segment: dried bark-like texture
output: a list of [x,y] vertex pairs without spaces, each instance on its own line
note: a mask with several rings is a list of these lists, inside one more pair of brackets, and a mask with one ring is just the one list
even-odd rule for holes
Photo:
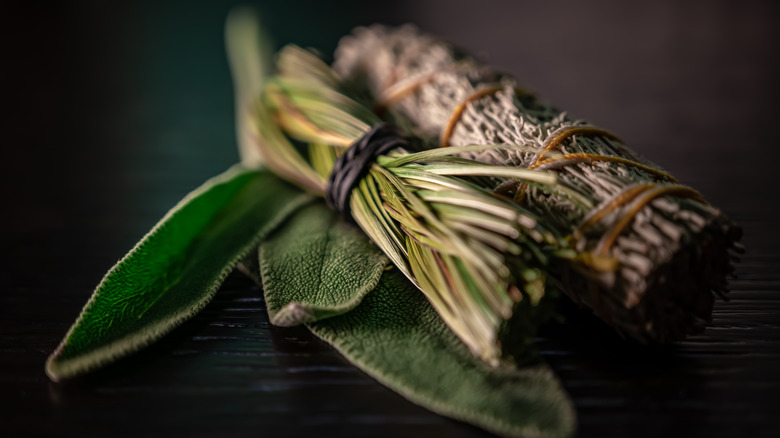
[[553,170],[562,182],[579,191],[586,203],[516,181],[496,179],[496,190],[539,212],[545,219],[571,235],[571,242],[581,255],[577,262],[570,263],[561,275],[566,293],[574,300],[593,309],[601,318],[642,342],[676,340],[700,331],[711,319],[714,293],[726,297],[728,277],[733,271],[731,250],[739,251],[740,228],[718,210],[707,204],[694,190],[678,184],[674,178],[624,146],[615,135],[572,118],[521,89],[513,78],[495,71],[459,53],[446,43],[418,32],[414,27],[391,28],[376,26],[358,29],[340,42],[333,68],[344,80],[369,93],[381,110],[410,133],[442,146],[501,143],[523,145],[516,149],[497,149],[465,157],[489,163]]

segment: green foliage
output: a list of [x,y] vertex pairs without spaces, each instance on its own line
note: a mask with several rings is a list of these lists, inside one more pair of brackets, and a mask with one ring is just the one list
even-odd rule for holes
[[386,260],[364,235],[318,202],[302,209],[260,245],[261,271],[269,313],[275,324],[290,325],[305,322],[315,334],[331,344],[350,361],[380,382],[412,401],[437,413],[472,423],[502,435],[532,437],[560,437],[572,435],[575,425],[575,414],[568,398],[550,369],[540,361],[520,368],[504,364],[498,367],[488,366],[471,352],[446,325],[421,293],[397,269],[385,270]]
[[531,437],[562,437],[573,433],[575,420],[572,406],[549,368],[539,362],[518,368],[504,364],[493,368],[478,359],[450,330],[420,292],[397,269],[387,271],[388,260],[361,231],[318,202],[265,171],[251,171],[238,166],[204,184],[178,204],[102,281],[73,327],[47,363],[47,373],[54,380],[73,376],[106,364],[151,343],[197,312],[208,302],[229,270],[260,242],[260,265],[271,322],[280,325],[307,323],[311,331],[337,348],[347,359],[386,386],[428,409],[505,435]]
[[70,377],[106,364],[141,348],[159,338],[199,311],[211,298],[224,278],[245,254],[295,210],[311,200],[311,196],[304,194],[266,171],[249,171],[239,165],[209,181],[188,195],[163,218],[129,253],[112,268],[98,286],[76,322],[47,362],[46,372],[54,380]]
[[[413,402],[440,414],[471,423],[502,435],[530,437],[562,437],[572,435],[576,423],[574,409],[550,368],[543,364],[518,368],[506,365],[492,368],[470,353],[468,349],[447,327],[422,294],[397,270],[386,271],[376,288],[364,298],[359,306],[343,315],[310,324],[310,328],[315,334],[331,344],[349,360],[374,378]],[[266,296],[274,293],[269,289]]]
[[282,326],[288,326],[320,320],[346,312],[357,306],[366,294],[376,286],[388,260],[370,241],[360,229],[344,221],[341,216],[327,208],[323,202],[318,202],[301,210],[260,245],[260,270],[264,288],[274,293],[267,294],[266,302],[271,323]]

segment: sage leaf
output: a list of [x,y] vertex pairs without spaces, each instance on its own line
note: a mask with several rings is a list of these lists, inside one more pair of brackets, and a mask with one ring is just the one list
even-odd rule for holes
[[543,364],[518,368],[508,365],[491,368],[472,355],[464,344],[449,330],[424,297],[397,269],[385,272],[377,286],[355,309],[340,316],[308,324],[313,333],[332,345],[352,363],[383,384],[415,403],[440,414],[471,423],[501,435],[529,437],[565,437],[574,434],[576,420],[572,404],[549,367]]
[[341,314],[356,307],[368,292],[376,286],[388,261],[382,253],[359,228],[347,222],[338,214],[327,208],[323,202],[316,202],[304,208],[261,243],[259,253],[261,278],[266,295],[266,302],[271,324],[283,326],[290,326],[319,320]]
[[229,271],[264,237],[293,212],[313,198],[266,171],[249,170],[239,165],[208,181],[183,199],[124,257],[106,275],[59,346],[46,362],[46,373],[55,381],[76,375],[106,364],[141,348],[159,338],[192,316],[208,303]]

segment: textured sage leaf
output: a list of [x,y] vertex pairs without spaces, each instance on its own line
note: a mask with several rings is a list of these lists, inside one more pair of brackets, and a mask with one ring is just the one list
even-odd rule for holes
[[506,365],[492,369],[471,354],[465,346],[445,325],[420,292],[416,289],[396,269],[384,273],[376,288],[353,310],[342,315],[307,325],[315,334],[334,346],[350,361],[371,376],[413,402],[440,414],[471,423],[501,435],[530,437],[565,437],[574,434],[576,420],[572,404],[549,367],[543,364],[517,368]]
[[267,306],[271,323],[282,326],[290,326],[319,320],[341,314],[356,307],[367,293],[377,285],[388,260],[360,229],[344,220],[341,216],[327,208],[322,201],[306,207],[297,213],[260,245],[259,255],[261,276],[266,295]]
[[312,198],[279,179],[267,171],[253,171],[237,166],[210,180],[183,199],[122,259],[105,276],[60,345],[47,361],[46,372],[54,380],[73,376],[105,364],[139,349],[162,336],[197,312],[210,300],[226,275],[259,241],[293,212]]

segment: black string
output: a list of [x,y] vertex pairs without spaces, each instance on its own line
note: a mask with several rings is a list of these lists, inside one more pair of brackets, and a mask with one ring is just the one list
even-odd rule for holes
[[374,126],[362,137],[351,145],[344,154],[338,157],[328,179],[325,195],[325,200],[330,208],[351,217],[349,210],[349,196],[354,187],[366,174],[378,156],[388,153],[390,150],[401,147],[407,148],[409,144],[408,140],[401,136],[396,128],[381,123]]

